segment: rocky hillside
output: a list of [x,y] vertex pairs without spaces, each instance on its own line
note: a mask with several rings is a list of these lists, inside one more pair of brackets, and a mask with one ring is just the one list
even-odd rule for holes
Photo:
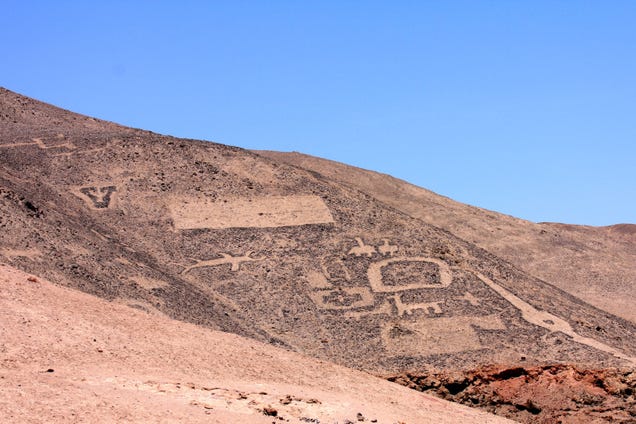
[[594,422],[633,423],[636,419],[636,370],[602,369],[582,369],[572,365],[561,364],[527,367],[488,366],[468,371],[419,374],[405,374],[388,377],[393,381],[418,391],[435,394],[445,399],[471,406],[524,423],[587,423]]
[[243,335],[342,364],[373,371],[402,371],[414,369],[472,367],[495,362],[573,362],[600,365],[633,365],[636,353],[634,324],[608,314],[543,281],[537,279],[471,243],[391,207],[362,192],[316,174],[267,159],[245,150],[208,142],[178,139],[126,128],[73,114],[3,90],[0,94],[0,194],[2,240],[0,258],[7,263],[62,284],[109,299],[119,299],[138,309],[157,310],[174,318]]
[[634,303],[636,292],[636,224],[620,224],[607,227],[597,227],[547,223],[535,223],[461,203],[387,175],[299,153],[258,152],[263,155],[319,174],[332,180],[361,191],[398,210],[430,224],[445,229],[509,262],[530,274],[550,283],[590,304],[630,321],[636,324],[636,309]]

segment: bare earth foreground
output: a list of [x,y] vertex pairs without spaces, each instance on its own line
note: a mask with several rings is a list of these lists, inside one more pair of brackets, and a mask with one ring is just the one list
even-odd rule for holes
[[158,314],[151,314],[40,280],[6,265],[0,265],[0,413],[1,422],[170,422],[245,423],[300,422],[319,423],[371,422],[386,423],[453,423],[457,422],[502,423],[508,420],[422,394],[375,377],[237,336],[173,320]]

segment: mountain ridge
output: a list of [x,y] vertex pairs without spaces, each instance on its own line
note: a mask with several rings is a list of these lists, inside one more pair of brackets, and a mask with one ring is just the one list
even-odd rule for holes
[[[3,182],[5,215],[16,219],[8,223],[10,246],[4,248],[6,258],[29,271],[47,270],[53,279],[107,298],[128,297],[146,308],[160,308],[174,317],[214,326],[356,366],[377,367],[378,352],[388,349],[397,353],[380,361],[397,371],[433,360],[440,367],[481,362],[460,357],[461,347],[436,347],[428,361],[416,354],[416,349],[404,350],[403,344],[414,342],[408,337],[394,345],[390,326],[406,325],[405,334],[423,332],[422,323],[462,328],[466,334],[467,346],[480,352],[483,337],[491,337],[509,326],[500,318],[516,310],[501,306],[499,298],[478,275],[496,279],[506,290],[534,292],[533,301],[552,303],[561,298],[568,313],[578,316],[578,332],[596,336],[596,327],[621,333],[628,328],[541,282],[528,279],[508,265],[438,226],[431,226],[399,210],[388,209],[357,190],[287,167],[244,150],[213,143],[179,139],[101,122],[101,130],[88,118],[75,118],[71,112],[44,107],[59,123],[52,132],[46,116],[42,125],[3,125]],[[247,250],[264,259],[226,270],[222,264],[193,269],[192,265],[215,259],[222,253],[234,257],[247,256]],[[448,299],[448,289],[457,297],[475,290],[492,300],[482,317],[476,302]],[[302,207],[297,203],[299,194],[326,208],[320,224],[314,220],[315,205]],[[14,252],[39,241],[40,257],[21,256]],[[394,247],[401,259],[391,259],[393,253],[380,253],[381,242]],[[267,224],[268,220],[288,220],[292,216],[303,216],[289,225]],[[351,344],[352,338],[338,335],[353,333],[369,343]],[[241,222],[219,227],[218,215]],[[18,100],[26,109],[38,111],[37,102]],[[488,330],[475,332],[469,323],[482,321]],[[149,289],[135,281],[150,280],[162,282]],[[326,337],[310,336],[315,328],[324,328]],[[442,270],[456,283],[439,281]],[[387,282],[385,278],[400,278],[411,283]],[[503,346],[496,353],[517,356]],[[259,202],[260,213],[250,209],[251,202]],[[373,266],[382,266],[380,275],[371,274]],[[518,312],[509,316],[513,321],[519,319]],[[268,311],[279,311],[275,320]],[[25,237],[25,229],[31,229],[31,237]],[[467,310],[472,318],[461,318]]]

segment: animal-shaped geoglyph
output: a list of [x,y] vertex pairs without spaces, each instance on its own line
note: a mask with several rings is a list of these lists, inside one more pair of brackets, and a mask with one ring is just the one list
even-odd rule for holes
[[194,265],[187,267],[183,272],[184,274],[196,268],[205,267],[217,266],[227,264],[231,264],[230,270],[235,272],[239,271],[242,263],[247,262],[260,261],[266,259],[263,257],[255,258],[251,257],[253,251],[248,251],[245,255],[239,256],[233,256],[227,253],[219,253],[223,257],[210,260],[199,261]]
[[444,303],[444,301],[435,301],[431,302],[421,303],[404,304],[401,299],[399,295],[393,295],[392,297],[394,301],[399,316],[405,316],[413,313],[418,310],[422,310],[428,315],[432,315],[439,314],[443,313],[442,309],[440,305]]
[[371,258],[373,254],[377,253],[376,248],[370,245],[365,245],[363,241],[360,237],[355,237],[355,240],[358,244],[358,246],[355,246],[349,250],[348,254],[353,255],[359,257],[363,255],[366,255]]
[[[437,316],[443,313],[442,307],[444,300],[421,303],[417,303],[407,304],[403,303],[399,295],[394,295],[384,300],[383,304],[374,310],[366,311],[354,311],[346,313],[345,317],[358,319],[369,316],[378,315],[394,315],[394,306],[397,311],[397,316],[402,317],[411,315],[416,311],[420,310],[429,316]],[[393,303],[390,302],[392,299]]]
[[636,358],[630,356],[622,352],[595,339],[583,336],[576,332],[567,321],[544,310],[539,310],[481,273],[471,270],[469,270],[483,282],[521,312],[522,319],[530,323],[542,327],[552,332],[560,332],[570,337],[574,341],[610,354],[618,358],[629,362],[633,365],[636,365]]
[[309,295],[316,305],[322,309],[337,310],[351,309],[372,306],[374,303],[374,297],[368,287],[343,287],[330,290],[317,290],[310,293]]
[[383,244],[377,248],[380,254],[384,256],[393,256],[398,251],[399,247],[396,245],[391,245],[388,239],[383,239]]
[[393,308],[390,302],[386,301],[384,303],[375,309],[358,311],[351,311],[344,314],[345,318],[353,318],[359,320],[366,317],[380,315],[385,315],[389,316],[392,315]]

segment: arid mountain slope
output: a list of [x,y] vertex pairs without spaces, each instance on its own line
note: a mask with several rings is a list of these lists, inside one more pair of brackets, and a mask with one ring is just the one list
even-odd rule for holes
[[598,366],[636,366],[636,325],[598,309],[565,292],[530,275],[470,242],[400,211],[360,191],[311,172],[267,159],[248,151],[214,143],[172,138],[87,118],[28,99],[6,90],[0,92],[0,261],[58,283],[147,311],[159,311],[169,317],[253,338],[322,359],[378,373],[394,373],[431,368],[452,369],[498,363],[573,362]]
[[133,310],[123,305],[57,286],[6,266],[0,265],[0,415],[3,423],[72,422],[192,422],[219,423],[326,422],[358,422],[358,414],[365,422],[394,423],[462,423],[466,422],[503,423],[507,420],[422,394],[375,377],[240,337],[173,320],[159,314]]
[[596,227],[546,223],[534,223],[498,213],[460,203],[387,175],[299,153],[258,152],[264,156],[318,173],[327,178],[357,189],[411,216],[446,230],[506,260],[527,272],[599,308],[636,323],[636,224],[621,224],[608,227]]

